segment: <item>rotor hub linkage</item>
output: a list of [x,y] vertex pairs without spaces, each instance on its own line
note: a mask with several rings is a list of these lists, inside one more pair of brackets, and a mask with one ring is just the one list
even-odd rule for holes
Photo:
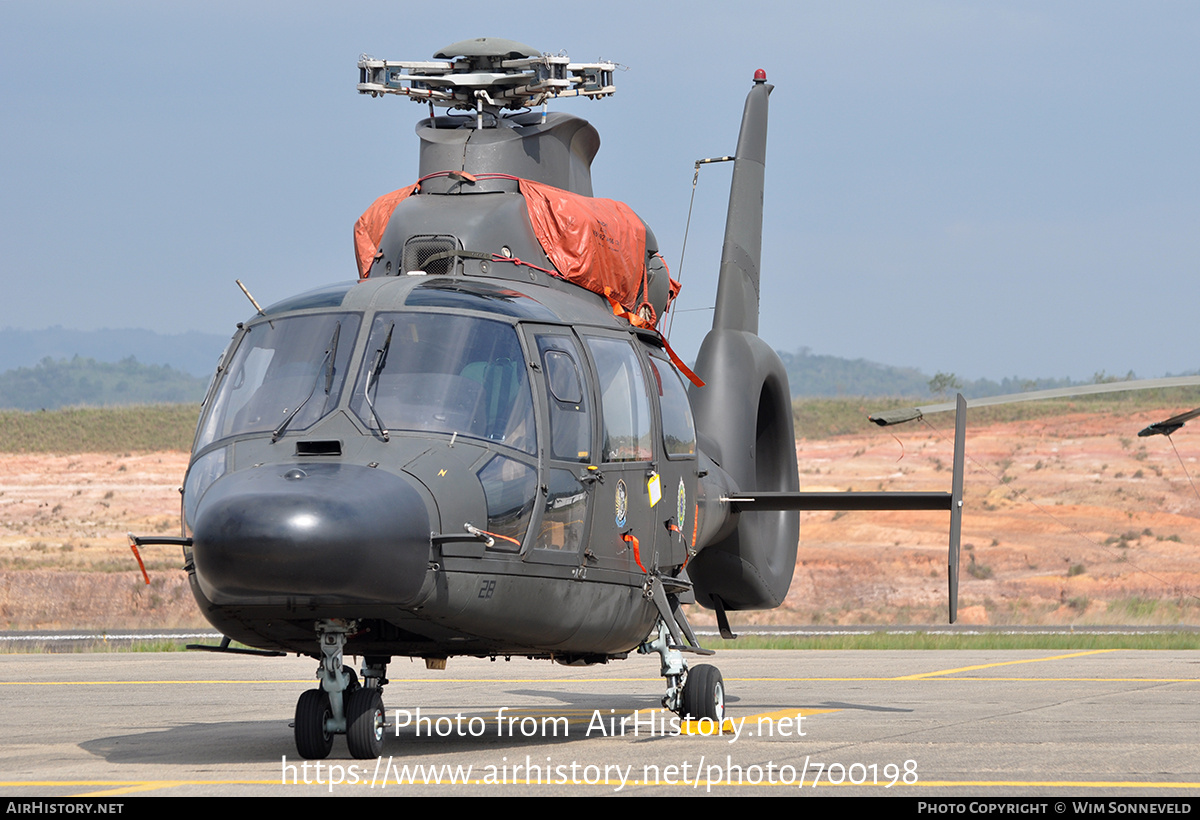
[[483,111],[495,115],[502,109],[518,110],[543,104],[553,98],[574,97],[602,98],[614,94],[613,73],[618,66],[613,62],[573,63],[564,55],[543,54],[529,46],[506,40],[484,38],[454,44],[438,52],[433,61],[400,61],[378,60],[366,55],[360,57],[358,92],[375,96],[390,94],[399,95],[434,106],[472,110],[479,112],[481,128]]

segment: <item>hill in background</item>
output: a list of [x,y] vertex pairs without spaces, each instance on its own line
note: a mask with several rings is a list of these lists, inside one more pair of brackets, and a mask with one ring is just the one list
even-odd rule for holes
[[71,359],[44,359],[32,368],[22,367],[0,374],[0,408],[28,411],[85,405],[99,406],[200,403],[208,380],[176,370],[170,366],[141,364],[132,356],[113,364],[76,356]]
[[[967,398],[977,398],[1036,390],[1053,389],[1104,380],[1116,380],[1101,373],[1086,381],[1074,381],[1069,378],[1032,378],[1008,377],[997,381],[989,379],[956,379],[953,374],[938,374],[931,376],[915,368],[890,366],[861,359],[852,360],[830,355],[814,354],[807,348],[800,348],[796,353],[779,352],[788,374],[792,397],[835,397],[850,396],[873,397],[910,397],[923,398],[938,394],[929,387],[936,377],[943,376],[947,393],[960,389]],[[1122,378],[1135,378],[1132,373]]]
[[134,329],[83,331],[65,329],[59,326],[40,330],[0,329],[0,373],[17,368],[30,368],[48,357],[55,360],[70,359],[82,354],[99,362],[114,363],[132,357],[149,364],[169,366],[195,376],[207,378],[215,368],[217,359],[228,342],[230,335],[193,332],[169,335]]

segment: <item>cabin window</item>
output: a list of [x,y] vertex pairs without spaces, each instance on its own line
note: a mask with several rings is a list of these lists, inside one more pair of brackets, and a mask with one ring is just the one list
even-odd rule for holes
[[602,401],[603,438],[602,457],[605,462],[636,461],[652,460],[651,429],[649,399],[640,361],[630,342],[622,339],[589,337],[587,342],[596,365]]
[[565,404],[581,404],[583,396],[578,368],[570,354],[559,350],[548,350],[543,353],[543,361],[546,368],[547,380],[553,397],[558,401]]
[[441,433],[483,439],[534,454],[535,444],[532,396],[522,349],[512,325],[468,316],[424,313],[378,313],[374,319],[350,408],[368,428]]
[[264,320],[248,326],[229,363],[211,401],[195,445],[196,452],[213,441],[237,434],[274,431],[286,425],[287,432],[308,428],[338,405],[345,380],[345,375],[360,323],[359,315],[325,313]]
[[666,363],[651,356],[650,361],[651,371],[658,391],[665,451],[668,457],[684,457],[694,455],[696,442],[694,422],[686,390],[677,371]]

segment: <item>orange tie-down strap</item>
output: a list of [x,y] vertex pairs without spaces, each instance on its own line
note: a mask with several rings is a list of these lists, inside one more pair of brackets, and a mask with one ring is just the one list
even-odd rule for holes
[[613,314],[618,317],[623,318],[633,326],[651,330],[656,333],[671,361],[682,374],[698,387],[704,387],[705,383],[680,359],[663,335],[651,324],[638,315],[630,312],[617,302],[610,291],[606,289],[604,294],[612,306]]
[[648,574],[648,572],[642,564],[640,558],[639,539],[630,532],[621,534],[622,540],[631,545],[634,555],[635,563],[643,572]]

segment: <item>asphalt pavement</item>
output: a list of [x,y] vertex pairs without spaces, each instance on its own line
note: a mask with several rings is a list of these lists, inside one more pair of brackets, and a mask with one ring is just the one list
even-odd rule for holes
[[315,661],[305,658],[259,658],[190,653],[0,654],[0,704],[7,728],[0,749],[0,790],[5,796],[84,797],[235,795],[706,795],[891,795],[924,798],[979,796],[1192,797],[1200,796],[1200,653],[1120,650],[922,651],[722,651],[711,660],[723,673],[729,711],[726,726],[684,724],[659,706],[663,687],[656,655],[573,669],[543,661],[452,658],[443,672],[403,658],[391,664],[385,694],[389,724],[380,760],[352,760],[342,737],[321,763],[297,759],[290,725],[298,695],[314,685]]

